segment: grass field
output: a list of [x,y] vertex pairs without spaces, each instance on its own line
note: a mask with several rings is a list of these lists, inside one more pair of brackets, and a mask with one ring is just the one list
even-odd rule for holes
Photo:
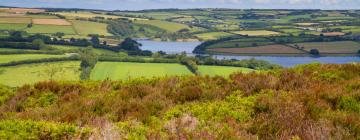
[[66,20],[62,19],[32,19],[33,24],[44,25],[71,25],[71,23]]
[[72,26],[65,26],[49,25],[34,25],[30,28],[28,28],[24,31],[27,31],[29,33],[35,33],[52,34],[57,32],[61,32],[67,34],[76,34],[76,32],[74,30]]
[[22,23],[27,24],[31,23],[31,19],[29,18],[25,18],[11,17],[1,17],[0,19],[0,23],[15,23],[17,24]]
[[40,81],[49,80],[51,79],[51,75],[52,71],[56,70],[57,72],[53,74],[52,79],[55,80],[79,80],[79,77],[80,73],[79,68],[80,62],[74,62],[63,62],[49,63],[33,64],[21,65],[9,67],[0,67],[0,83],[5,85],[14,87],[16,86],[20,86],[26,84],[32,84]]
[[355,42],[351,41],[340,41],[336,42],[323,42],[305,43],[299,43],[298,45],[302,47],[304,47],[305,50],[309,51],[312,49],[318,49],[320,53],[358,53],[356,52],[360,50],[360,43]]
[[27,24],[0,24],[0,30],[22,30],[26,28],[27,28]]
[[0,63],[5,63],[13,61],[27,60],[32,59],[36,59],[49,58],[53,58],[64,57],[67,55],[56,55],[40,54],[18,54],[14,55],[0,55]]
[[92,72],[91,77],[92,80],[103,80],[108,78],[112,80],[127,79],[127,78],[148,77],[164,76],[179,75],[190,75],[192,74],[186,67],[179,64],[166,64],[154,63],[156,64],[150,63],[136,63],[116,62],[99,62],[96,66]]
[[106,36],[110,36],[113,34],[108,33],[107,28],[107,24],[101,23],[85,21],[73,20],[70,22],[72,22],[74,27],[78,33],[79,34],[83,35],[94,34],[102,35]]
[[178,31],[182,29],[190,29],[189,26],[182,24],[171,22],[164,21],[158,20],[138,20],[140,21],[135,21],[135,23],[141,24],[145,24],[155,26],[161,28],[170,32],[174,32]]
[[252,69],[236,67],[217,66],[199,66],[199,70],[202,75],[217,76],[227,76],[235,72],[245,72],[245,73],[253,71]]
[[236,31],[232,33],[243,35],[254,36],[266,36],[277,35],[281,33],[271,31],[263,30],[255,30],[253,31]]
[[265,45],[267,46],[252,47],[234,48],[212,48],[208,49],[209,51],[216,52],[224,53],[239,54],[303,54],[305,53],[299,50],[288,47],[281,45]]
[[222,42],[215,44],[212,45],[207,48],[237,48],[250,47],[259,46],[270,45],[274,44],[274,43],[264,38],[246,38],[242,39],[238,39]]
[[231,36],[232,34],[224,32],[210,32],[206,33],[196,34],[195,36],[201,39],[206,40],[212,40],[217,39],[223,37]]

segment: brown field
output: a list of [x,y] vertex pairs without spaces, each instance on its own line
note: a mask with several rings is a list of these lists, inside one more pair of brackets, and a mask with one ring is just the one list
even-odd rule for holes
[[302,51],[295,49],[282,45],[264,45],[266,46],[253,47],[235,48],[215,48],[207,49],[210,51],[223,53],[242,54],[305,54]]
[[1,13],[2,12],[15,13],[28,13],[26,12],[36,13],[45,12],[45,10],[41,9],[36,9],[20,8],[0,8]]
[[360,50],[360,43],[355,42],[351,41],[339,41],[335,42],[319,42],[307,43],[303,43],[297,44],[301,47],[304,47],[305,50],[309,51],[312,49],[318,49],[320,53],[340,53],[338,54],[345,53],[343,54],[350,53],[358,53],[356,52]]
[[66,20],[62,19],[34,19],[32,20],[33,24],[46,25],[72,25],[71,23]]
[[326,32],[328,33],[323,33],[324,36],[340,36],[345,35],[345,33],[339,32]]
[[24,23],[26,24],[31,22],[31,19],[29,18],[25,18],[11,17],[13,18],[5,17],[1,17],[0,19],[0,23],[15,23],[13,24],[20,23]]

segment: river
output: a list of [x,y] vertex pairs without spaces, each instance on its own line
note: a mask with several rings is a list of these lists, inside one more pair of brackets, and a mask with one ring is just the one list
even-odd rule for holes
[[[331,64],[341,64],[353,62],[360,62],[360,57],[352,56],[330,57],[290,57],[262,56],[246,56],[224,55],[211,55],[215,58],[220,59],[236,59],[238,60],[254,58],[257,59],[264,60],[268,61],[272,63],[278,64],[285,67],[291,67],[300,64],[305,64],[309,63],[316,62]],[[195,55],[191,53],[197,45],[201,44],[201,42],[162,42],[160,41],[142,40],[137,41],[142,44],[141,50],[149,50],[153,52],[163,51],[169,54],[173,54],[185,52],[190,55]]]

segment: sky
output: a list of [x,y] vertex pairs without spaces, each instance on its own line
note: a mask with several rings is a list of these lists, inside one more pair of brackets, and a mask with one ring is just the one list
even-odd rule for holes
[[360,0],[0,0],[0,5],[5,6],[28,7],[33,7],[70,8],[98,9],[109,10],[132,10],[155,9],[178,8],[180,9],[197,8],[224,8],[247,9],[313,9],[360,9]]

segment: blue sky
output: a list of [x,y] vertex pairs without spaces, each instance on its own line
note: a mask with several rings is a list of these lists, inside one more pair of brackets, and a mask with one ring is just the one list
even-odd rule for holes
[[95,9],[118,10],[139,10],[146,9],[183,8],[227,8],[248,9],[252,8],[269,9],[360,9],[360,0],[0,0],[0,5],[12,6],[25,7],[43,7],[66,8],[90,8]]

